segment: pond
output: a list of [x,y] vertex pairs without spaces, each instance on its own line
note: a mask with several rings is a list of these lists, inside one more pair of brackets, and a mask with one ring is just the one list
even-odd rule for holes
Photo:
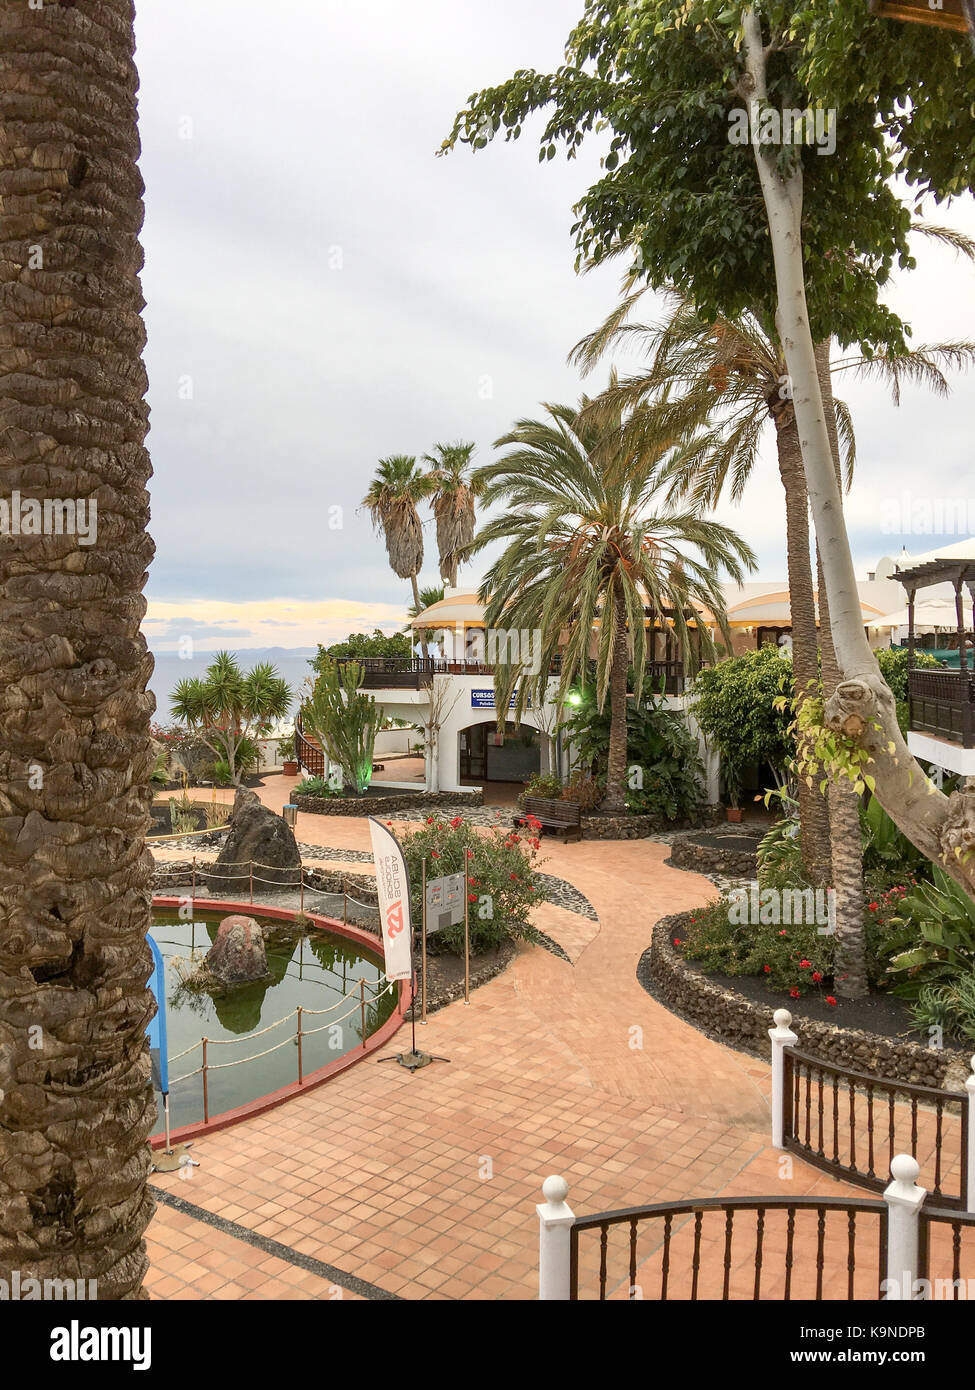
[[[303,1007],[302,1071],[305,1077],[362,1044],[359,980],[365,980],[367,1038],[391,1016],[397,1002],[394,990],[382,994],[383,959],[345,937],[314,929],[303,930],[247,912],[271,933],[266,939],[269,979],[236,986],[216,995],[186,989],[182,981],[189,962],[202,962],[228,912],[194,912],[192,921],[181,919],[176,908],[154,908],[152,934],[162,954],[166,972],[168,1047],[170,1062],[170,1124],[173,1129],[203,1120],[202,1037],[208,1038],[208,1114],[212,1118],[298,1080],[297,1006]],[[163,1130],[162,1103],[158,1096],[159,1124],[156,1132]],[[239,1065],[225,1065],[246,1058],[255,1058]]]

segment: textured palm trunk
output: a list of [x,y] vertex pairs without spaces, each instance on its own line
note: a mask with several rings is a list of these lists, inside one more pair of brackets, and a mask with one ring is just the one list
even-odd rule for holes
[[609,743],[606,793],[601,804],[602,810],[613,813],[625,812],[625,790],[627,759],[627,676],[629,662],[625,609],[621,598],[615,602],[617,627],[610,676],[609,694],[610,704],[610,738]]
[[[818,690],[818,651],[815,602],[810,547],[808,503],[799,438],[793,408],[789,405],[775,414],[778,463],[786,501],[787,543],[787,562],[792,628],[792,660],[796,694],[800,702]],[[801,776],[798,781],[800,843],[804,868],[811,883],[818,887],[827,886],[830,876],[830,829],[827,801],[816,784],[809,786]]]
[[[412,588],[415,610],[418,615],[422,611],[422,607],[416,571],[413,571],[410,576]],[[426,637],[426,630],[421,630],[420,637],[422,658],[428,659],[428,647]]]
[[[868,993],[864,912],[863,854],[858,795],[849,782],[833,780],[828,790],[832,856],[832,873],[835,898],[835,990],[841,997],[860,998]],[[821,559],[817,548],[818,583],[820,595],[823,691],[827,700],[842,680],[832,638],[828,597]],[[816,360],[828,431],[838,482],[842,479],[831,379],[829,342],[816,344]]]
[[153,665],[140,632],[149,560],[144,343],[140,282],[142,209],[132,0],[87,0],[84,6],[0,0],[0,373],[0,493],[35,499],[91,499],[97,503],[97,542],[86,546],[76,534],[14,535],[0,539],[0,1274],[97,1281],[97,1298],[138,1298],[147,1265],[143,1235],[154,1206],[147,1191],[148,1136],[155,1121],[145,1030],[154,1007],[147,991],[151,858],[145,846],[153,756],[147,727],[154,703],[144,690]]

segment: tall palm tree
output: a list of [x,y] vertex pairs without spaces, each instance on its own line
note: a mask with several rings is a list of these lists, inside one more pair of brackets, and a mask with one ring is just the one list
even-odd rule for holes
[[432,482],[431,505],[436,523],[441,576],[450,587],[456,587],[458,567],[461,554],[472,541],[475,533],[475,501],[479,485],[469,472],[475,445],[467,441],[451,444],[436,444],[433,455],[425,455],[423,461],[431,466],[429,476]]
[[420,605],[418,575],[423,562],[423,531],[417,505],[430,496],[433,484],[430,477],[420,469],[414,456],[394,455],[379,461],[376,473],[362,504],[368,510],[375,529],[383,534],[390,565],[397,577],[411,580],[414,605]]
[[99,1299],[139,1298],[147,1265],[143,1235],[151,1214],[146,1140],[156,1122],[145,1030],[155,1008],[148,990],[151,856],[146,846],[153,758],[148,726],[154,703],[145,686],[153,665],[139,628],[146,606],[142,591],[153,548],[147,533],[149,465],[139,235],[143,220],[132,0],[32,8],[18,0],[0,0],[0,45],[5,73],[0,89],[0,239],[4,245],[0,489],[5,497],[97,502],[97,544],[86,544],[77,534],[7,535],[0,546],[0,1070],[0,1279],[19,1269],[36,1278],[96,1280]]
[[[648,430],[691,441],[675,451],[669,464],[670,496],[689,497],[695,506],[712,507],[726,490],[734,501],[740,500],[758,458],[762,440],[770,426],[774,431],[779,471],[786,502],[787,563],[793,639],[793,674],[798,697],[803,700],[818,681],[816,612],[805,479],[795,417],[787,387],[785,360],[776,337],[753,314],[710,320],[701,316],[687,298],[675,290],[667,294],[668,314],[660,324],[648,325],[629,319],[645,293],[645,287],[628,294],[601,327],[578,344],[570,357],[588,371],[614,346],[635,342],[649,348],[648,366],[620,380],[594,403],[594,412],[630,410],[631,431]],[[802,861],[812,882],[822,885],[830,880],[830,844],[827,802],[818,789],[799,780]],[[852,427],[846,406],[836,401],[837,422],[852,460]],[[718,420],[718,430],[702,433],[702,427]]]
[[[584,398],[579,407],[547,404],[545,420],[522,419],[495,446],[508,452],[477,472],[485,504],[504,502],[503,512],[484,526],[472,544],[472,554],[498,541],[506,546],[486,574],[481,590],[486,626],[536,632],[540,643],[539,671],[547,673],[556,650],[563,645],[559,701],[564,699],[572,682],[586,677],[595,632],[596,700],[601,711],[609,699],[611,726],[605,810],[625,810],[627,671],[633,665],[636,691],[641,692],[647,652],[646,621],[670,622],[684,653],[689,656],[691,627],[700,605],[724,628],[724,609],[719,570],[740,582],[755,562],[750,548],[731,529],[663,504],[658,495],[661,465],[670,444],[666,438],[651,441],[645,433],[637,444],[627,442],[622,414],[593,423]],[[705,653],[713,647],[704,624],[695,624]],[[496,696],[500,709],[507,709],[507,698]]]

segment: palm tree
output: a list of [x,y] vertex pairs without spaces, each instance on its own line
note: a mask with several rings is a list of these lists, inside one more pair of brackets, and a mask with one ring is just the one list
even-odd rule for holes
[[172,713],[198,735],[217,757],[227,763],[231,782],[236,786],[239,781],[237,758],[243,745],[260,735],[290,712],[292,691],[271,663],[259,663],[246,675],[230,653],[222,651],[216,654],[204,677],[184,679],[177,684],[171,699]]
[[[625,810],[627,670],[633,664],[636,690],[641,692],[647,652],[646,621],[669,622],[685,655],[689,655],[692,621],[705,653],[714,649],[705,624],[694,622],[701,606],[724,628],[724,605],[718,572],[722,567],[738,582],[755,563],[751,550],[733,531],[712,521],[662,505],[658,494],[661,464],[669,448],[667,439],[650,440],[645,432],[638,445],[627,442],[622,414],[595,424],[583,399],[580,406],[546,405],[546,420],[521,419],[496,445],[509,451],[477,472],[485,504],[504,501],[504,512],[482,528],[471,547],[472,554],[498,541],[506,546],[487,572],[481,590],[486,626],[537,632],[541,650],[540,671],[547,674],[553,654],[563,644],[559,701],[564,700],[573,681],[586,678],[595,639],[595,694],[600,711],[609,699],[611,724],[605,811]],[[507,710],[507,696],[495,696],[499,709]]]
[[[596,413],[630,410],[630,431],[643,430],[689,441],[674,452],[668,467],[671,497],[689,497],[695,506],[712,508],[726,489],[739,501],[753,471],[767,427],[774,428],[780,477],[786,498],[787,563],[793,638],[793,673],[798,699],[804,699],[818,681],[816,606],[811,558],[806,487],[795,416],[789,396],[784,358],[775,336],[753,314],[710,320],[701,317],[687,298],[675,290],[668,293],[669,316],[657,326],[631,322],[629,317],[646,292],[644,287],[626,296],[604,325],[577,345],[570,358],[590,371],[611,347],[633,341],[648,345],[650,358],[647,368],[620,380],[593,404]],[[803,862],[812,883],[823,885],[830,879],[829,808],[820,792],[800,779],[798,788]],[[848,469],[852,462],[852,426],[846,406],[836,401],[837,422],[846,447]],[[701,433],[717,416],[718,432]]]
[[[368,510],[375,529],[382,532],[391,567],[397,576],[411,581],[414,605],[420,605],[420,596],[417,577],[423,562],[423,532],[417,505],[431,494],[433,484],[431,478],[420,469],[414,456],[394,455],[379,461],[376,473],[362,504]],[[425,640],[422,647],[426,656]]]
[[4,382],[0,411],[3,494],[97,505],[97,545],[72,534],[7,535],[0,547],[0,766],[3,780],[0,881],[3,952],[0,993],[0,1279],[18,1269],[40,1279],[96,1280],[99,1299],[139,1298],[147,1266],[144,1233],[154,1207],[147,1188],[149,1136],[156,1121],[145,1030],[155,1008],[148,990],[151,856],[146,847],[153,754],[148,728],[154,702],[145,687],[153,665],[139,628],[146,606],[142,591],[154,547],[147,534],[149,475],[140,234],[143,218],[131,0],[36,9],[6,0],[0,7],[4,75],[1,98],[0,232],[4,245]]
[[435,518],[442,579],[452,587],[456,587],[458,567],[462,552],[470,545],[475,533],[475,499],[480,485],[468,474],[475,447],[473,443],[459,442],[452,444],[436,444],[433,455],[425,455],[423,461],[431,465],[429,476],[432,482],[431,505]]

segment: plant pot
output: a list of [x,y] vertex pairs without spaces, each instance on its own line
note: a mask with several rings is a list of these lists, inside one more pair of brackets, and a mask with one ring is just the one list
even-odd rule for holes
[[726,818],[728,822],[735,823],[741,823],[743,819],[743,812],[741,808],[729,807],[726,810]]
[[292,759],[283,761],[283,772],[285,776],[292,777],[297,776],[299,772],[299,765],[297,760]]

